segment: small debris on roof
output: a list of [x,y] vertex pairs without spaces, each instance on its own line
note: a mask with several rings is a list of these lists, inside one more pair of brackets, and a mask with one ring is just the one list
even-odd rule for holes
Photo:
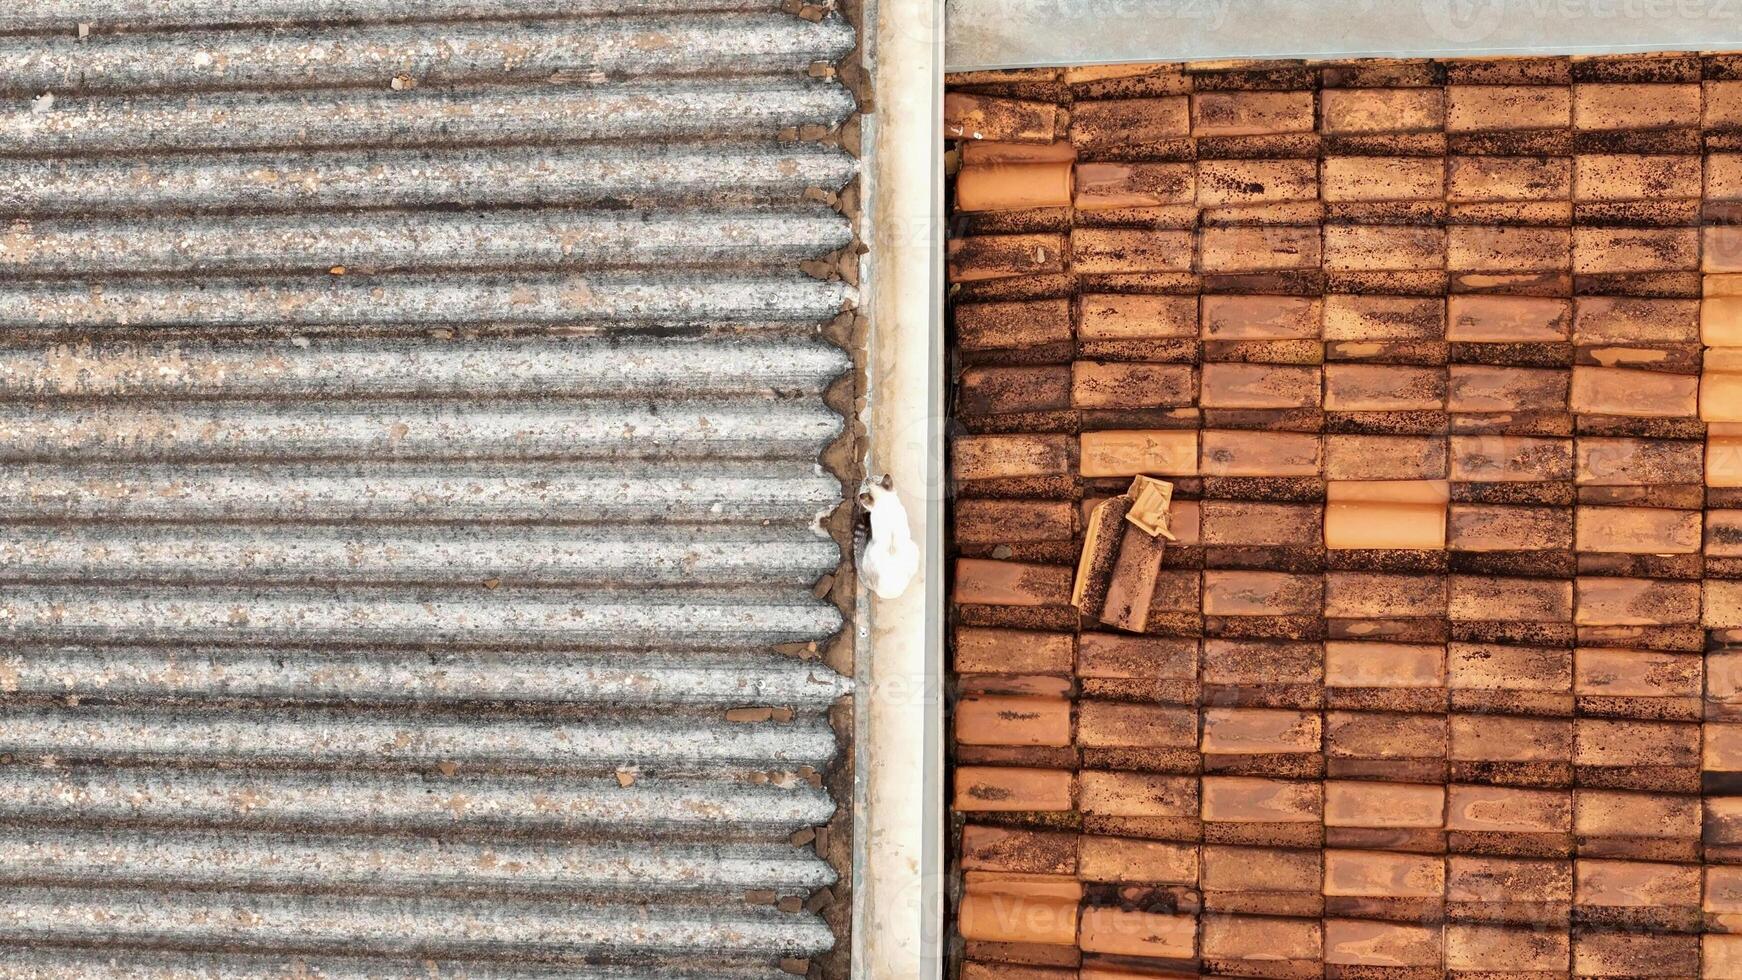
[[832,591],[835,581],[835,576],[831,573],[823,576],[812,586],[812,595],[820,599],[825,597]]
[[825,887],[819,889],[813,893],[804,905],[805,910],[813,913],[818,912],[834,904],[835,898],[834,894],[830,888]]
[[1132,498],[1132,504],[1126,514],[1126,520],[1140,528],[1153,537],[1163,537],[1170,541],[1178,541],[1170,529],[1170,517],[1169,510],[1175,486],[1169,482],[1140,475],[1134,478],[1129,493]]
[[1168,527],[1168,507],[1173,493],[1173,484],[1138,475],[1125,494],[1102,501],[1089,514],[1070,602],[1084,615],[1122,629],[1141,633],[1146,627],[1165,548],[1162,538],[1175,539]]
[[577,83],[598,84],[606,82],[609,77],[605,72],[595,67],[560,69],[552,73],[548,78],[549,82],[557,84],[572,84]]

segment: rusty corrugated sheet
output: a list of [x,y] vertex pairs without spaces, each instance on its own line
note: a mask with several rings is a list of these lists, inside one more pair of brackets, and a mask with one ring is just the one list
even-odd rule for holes
[[843,617],[811,589],[842,557],[820,520],[841,502],[841,484],[818,460],[844,426],[822,397],[850,362],[819,330],[854,300],[849,287],[798,270],[853,241],[848,218],[816,200],[854,178],[855,160],[829,141],[792,138],[832,131],[855,111],[849,91],[814,64],[838,61],[855,43],[841,16],[800,17],[758,0],[37,0],[0,9],[0,765],[0,980],[128,978],[763,978],[836,943],[822,917],[772,904],[832,885],[838,873],[794,834],[830,821],[838,807],[817,776],[842,757],[828,713],[849,683],[820,663],[774,649],[836,633]]

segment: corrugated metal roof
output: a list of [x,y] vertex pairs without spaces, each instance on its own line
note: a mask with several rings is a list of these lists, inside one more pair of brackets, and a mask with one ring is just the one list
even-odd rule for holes
[[804,192],[842,189],[856,161],[831,143],[789,138],[837,128],[856,108],[845,86],[810,69],[850,51],[854,33],[836,13],[811,21],[759,0],[35,0],[0,12],[0,652],[0,979],[192,978],[765,978],[837,941],[819,915],[766,904],[833,885],[837,871],[791,836],[835,817],[838,805],[816,776],[842,757],[828,714],[849,681],[774,647],[832,636],[843,616],[811,590],[842,558],[820,521],[842,498],[818,456],[844,429],[822,396],[850,361],[819,329],[854,300],[851,287],[798,269],[853,242],[849,219]]

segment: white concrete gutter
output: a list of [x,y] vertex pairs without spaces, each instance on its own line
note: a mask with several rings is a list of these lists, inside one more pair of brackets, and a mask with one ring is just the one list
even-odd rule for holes
[[874,80],[873,104],[862,119],[871,152],[865,186],[869,226],[861,234],[871,245],[865,283],[871,322],[867,375],[868,475],[889,475],[920,552],[917,573],[900,594],[884,599],[861,590],[858,640],[853,976],[878,980],[926,980],[942,975],[942,611],[943,607],[942,318],[942,0],[873,0],[866,8],[867,64]]
[[1484,57],[1501,55],[1626,53],[1681,50],[1726,50],[1742,46],[1742,3],[1737,0],[1118,0],[948,0],[948,70],[1245,58]]

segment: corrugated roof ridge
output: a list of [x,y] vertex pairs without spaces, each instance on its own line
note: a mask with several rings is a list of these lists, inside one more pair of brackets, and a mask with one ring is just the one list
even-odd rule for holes
[[420,24],[221,30],[181,30],[159,34],[0,36],[0,91],[34,96],[43,93],[205,92],[250,89],[410,88],[507,80],[541,82],[557,79],[733,75],[752,65],[757,73],[804,72],[814,63],[836,61],[853,48],[853,29],[837,15],[813,22],[781,12],[711,14],[680,17],[629,17],[568,21],[433,22]]

